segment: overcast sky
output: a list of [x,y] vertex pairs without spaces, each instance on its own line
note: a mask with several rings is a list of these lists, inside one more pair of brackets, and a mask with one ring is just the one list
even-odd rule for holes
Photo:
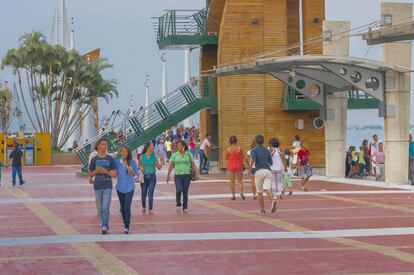
[[[135,98],[134,105],[143,106],[145,73],[150,75],[150,103],[161,96],[161,68],[160,53],[155,41],[155,35],[150,17],[162,15],[165,9],[199,9],[205,6],[205,0],[153,0],[149,1],[137,0],[66,0],[68,15],[75,18],[75,47],[81,54],[96,48],[101,48],[101,55],[108,58],[115,67],[105,75],[109,78],[115,78],[118,82],[119,98],[111,101],[110,106],[100,105],[101,113],[105,114],[115,109],[127,110],[131,93]],[[24,33],[33,30],[39,30],[48,35],[50,31],[53,14],[58,0],[0,0],[2,13],[0,17],[0,57],[4,56],[8,48],[17,47],[19,37]],[[351,20],[351,28],[363,25],[379,19],[381,0],[326,0],[326,20]],[[183,83],[183,70],[184,56],[182,51],[167,51],[168,88],[169,92]],[[381,60],[381,46],[372,46],[370,50],[359,38],[352,38],[351,43],[350,55]],[[371,124],[382,124],[381,119],[377,119],[377,111],[373,110],[349,111],[348,125]],[[198,51],[194,50],[192,54],[192,76],[198,75]],[[0,78],[11,83],[15,79],[8,70],[0,72]],[[409,1],[397,1],[387,0],[387,2],[411,2]],[[365,113],[361,122],[361,112]]]

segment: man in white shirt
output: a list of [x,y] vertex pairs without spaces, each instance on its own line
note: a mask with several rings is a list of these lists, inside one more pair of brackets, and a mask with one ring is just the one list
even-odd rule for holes
[[[369,150],[370,152],[370,157],[375,156],[376,152],[378,149],[378,144],[380,141],[377,134],[374,134],[373,136],[373,140],[371,141]],[[371,174],[375,176],[376,176],[376,163],[372,161],[372,157],[371,160]]]
[[209,134],[207,134],[199,148],[199,156],[200,160],[199,169],[200,174],[204,174],[202,173],[208,174],[208,170],[207,166],[208,162],[208,159],[206,155],[206,150],[212,146],[211,141],[211,135]]

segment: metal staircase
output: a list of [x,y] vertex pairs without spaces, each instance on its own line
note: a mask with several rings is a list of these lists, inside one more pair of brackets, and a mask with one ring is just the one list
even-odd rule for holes
[[[201,110],[216,107],[217,103],[215,92],[215,87],[214,80],[210,77],[194,78],[180,87],[170,93],[147,107],[142,109],[121,122],[102,133],[76,149],[74,151],[82,162],[83,166],[82,171],[86,172],[88,169],[88,160],[91,150],[99,139],[106,138],[109,142],[108,152],[111,153],[118,151],[123,145],[127,146],[132,150],[134,150],[146,142],[152,139],[171,127],[178,124],[186,118]],[[123,139],[117,138],[118,133],[122,133]]]
[[160,49],[177,49],[196,48],[202,45],[218,45],[218,38],[217,33],[209,33],[207,29],[207,9],[203,9],[198,11],[194,10],[170,10],[161,16],[153,18],[154,22],[153,23],[157,38],[157,43]]

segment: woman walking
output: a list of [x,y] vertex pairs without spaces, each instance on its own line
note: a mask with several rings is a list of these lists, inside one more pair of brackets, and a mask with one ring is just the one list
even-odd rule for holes
[[352,158],[353,158],[352,154],[354,146],[350,146],[346,154],[345,161],[345,178],[347,178],[350,174],[352,167]]
[[[200,179],[199,178],[199,174],[195,163],[192,156],[188,151],[188,145],[183,141],[181,140],[177,142],[177,152],[174,153],[171,158],[167,178],[167,183],[171,182],[170,181],[170,176],[173,169],[175,169],[175,173],[174,180],[176,188],[176,202],[177,212],[181,212],[181,209],[184,213],[188,213],[188,196],[189,188],[191,181],[191,175],[193,170],[196,180]],[[181,197],[183,197],[183,203],[181,203]]]
[[[253,200],[255,200],[257,199],[257,195],[255,182],[255,178],[254,174],[255,166],[253,166],[252,169],[253,169],[253,173],[250,173],[251,187],[252,192],[253,196]],[[251,149],[247,151],[247,157],[248,155],[247,163],[247,167],[249,167],[252,160],[251,156],[251,152],[257,145],[255,139],[253,139],[250,148]]]
[[269,150],[272,157],[273,164],[271,165],[272,181],[272,189],[275,200],[278,196],[281,200],[284,194],[284,190],[282,178],[283,178],[283,173],[287,170],[285,161],[285,157],[280,147],[280,143],[277,138],[273,138],[269,140],[269,146],[270,144]]
[[124,225],[124,234],[129,234],[131,211],[131,206],[134,194],[135,186],[134,178],[138,173],[138,166],[136,162],[132,158],[132,152],[127,146],[123,146],[119,152],[121,157],[116,160],[116,166],[118,171],[116,188],[120,204],[120,209]]
[[243,193],[243,188],[242,177],[244,166],[243,162],[244,156],[242,149],[238,146],[237,141],[237,136],[231,136],[229,140],[230,145],[227,152],[227,168],[230,174],[230,188],[232,195],[231,200],[236,200],[235,191],[235,186],[236,178],[239,187],[240,197],[245,201],[245,197]]
[[301,141],[299,136],[297,135],[295,135],[295,139],[292,145],[292,149],[293,155],[292,163],[295,167],[295,171],[294,174],[295,176],[299,176],[300,172],[300,164],[298,161],[298,152],[301,150],[302,146],[302,141]]
[[147,196],[148,198],[148,205],[149,203],[148,214],[153,216],[153,197],[157,181],[156,174],[156,169],[161,170],[163,163],[157,160],[156,156],[154,152],[154,143],[151,141],[145,144],[142,153],[140,157],[139,165],[144,177],[144,181],[141,185],[141,191],[142,213],[146,214],[147,210],[146,206]]

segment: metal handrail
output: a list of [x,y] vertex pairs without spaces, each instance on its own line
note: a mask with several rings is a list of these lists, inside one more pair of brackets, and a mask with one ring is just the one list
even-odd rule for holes
[[[152,104],[140,110],[134,114],[132,114],[126,119],[103,132],[77,148],[73,152],[77,153],[94,144],[103,137],[112,137],[122,132],[123,135],[126,141],[130,140],[131,136],[135,136],[136,134],[133,128],[135,126],[128,122],[132,119],[136,119],[142,128],[143,131],[147,130],[156,125],[164,119],[158,108],[164,106],[165,106],[165,111],[169,113],[164,115],[173,115],[192,103],[190,99],[185,97],[186,93],[182,90],[188,89],[191,94],[193,101],[205,97],[213,96],[210,90],[212,85],[210,84],[206,86],[205,78],[194,77],[188,82],[156,101]],[[203,87],[204,93],[200,93],[200,81],[203,81]]]
[[[301,98],[297,98],[297,95],[300,94],[294,89],[286,85],[285,88],[282,99],[282,102],[288,102],[288,100],[293,100],[291,99],[298,100],[302,100]],[[349,90],[348,93],[348,99],[375,99],[372,96],[362,91],[356,90]],[[307,97],[303,98],[306,99],[306,98]]]
[[157,42],[169,36],[174,35],[208,35],[207,30],[206,20],[207,16],[207,9],[203,9],[195,13],[190,10],[170,10],[161,16],[155,19],[154,26],[157,36]]

